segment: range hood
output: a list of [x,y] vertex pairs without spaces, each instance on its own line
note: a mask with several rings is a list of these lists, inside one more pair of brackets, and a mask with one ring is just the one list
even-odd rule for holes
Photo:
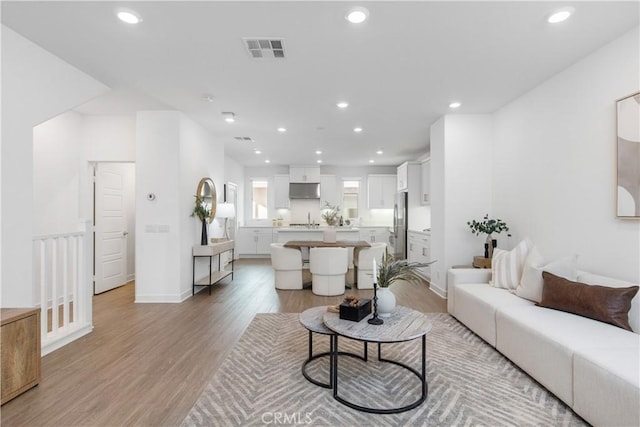
[[289,199],[320,199],[320,183],[289,183]]

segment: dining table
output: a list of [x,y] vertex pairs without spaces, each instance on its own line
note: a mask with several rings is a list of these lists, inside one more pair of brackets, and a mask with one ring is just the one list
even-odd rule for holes
[[353,256],[354,262],[354,287],[357,287],[357,260],[360,249],[364,248],[371,247],[370,243],[362,240],[358,241],[340,241],[328,242],[320,240],[294,240],[292,241],[288,241],[282,246],[289,248],[293,248],[301,250],[302,248],[329,247],[340,247],[353,248],[354,252]]

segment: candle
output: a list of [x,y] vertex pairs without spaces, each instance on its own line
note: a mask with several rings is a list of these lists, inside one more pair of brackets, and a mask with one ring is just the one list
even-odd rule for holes
[[377,271],[376,260],[374,256],[373,261],[373,281],[374,285],[377,284]]

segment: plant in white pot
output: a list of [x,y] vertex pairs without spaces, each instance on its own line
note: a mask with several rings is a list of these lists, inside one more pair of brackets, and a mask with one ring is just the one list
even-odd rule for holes
[[335,226],[338,224],[339,218],[340,207],[331,205],[326,200],[322,208],[323,212],[322,211],[321,217],[326,223],[329,228],[323,231],[323,241],[328,242],[336,242],[336,233]]
[[395,260],[393,256],[385,253],[382,259],[382,263],[376,267],[376,281],[377,285],[380,289],[377,293],[377,303],[378,315],[383,318],[389,317],[396,305],[396,300],[394,295],[388,287],[396,281],[419,281],[421,278],[418,273],[418,269],[431,265],[435,260],[427,263],[409,262],[406,260]]

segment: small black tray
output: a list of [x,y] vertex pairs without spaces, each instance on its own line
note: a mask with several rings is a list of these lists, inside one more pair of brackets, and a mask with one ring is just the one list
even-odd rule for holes
[[368,316],[371,312],[371,299],[361,299],[358,307],[352,307],[345,303],[340,303],[340,319],[358,322]]

